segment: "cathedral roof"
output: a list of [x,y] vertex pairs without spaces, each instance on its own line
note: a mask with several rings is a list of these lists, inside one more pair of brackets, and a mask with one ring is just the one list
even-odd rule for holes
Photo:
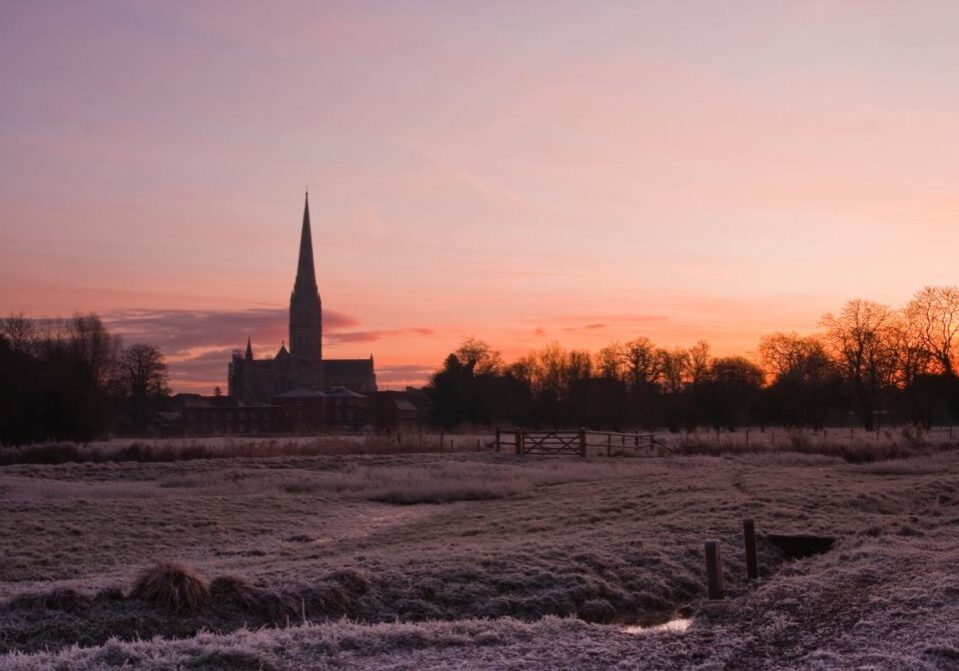
[[324,359],[323,364],[324,372],[329,374],[342,375],[356,374],[363,375],[373,372],[373,361],[370,359]]
[[318,390],[301,388],[297,388],[274,396],[274,398],[301,398],[324,397],[328,395],[323,392]]

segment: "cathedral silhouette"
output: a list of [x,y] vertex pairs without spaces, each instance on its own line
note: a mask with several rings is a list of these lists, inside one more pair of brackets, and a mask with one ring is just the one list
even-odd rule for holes
[[315,274],[308,197],[307,192],[303,218],[296,276],[290,300],[289,321],[289,351],[284,343],[273,358],[256,359],[253,354],[251,340],[249,336],[245,352],[235,350],[228,369],[229,395],[246,404],[263,404],[280,395],[296,390],[318,390],[339,387],[360,393],[377,391],[372,354],[368,359],[322,359],[322,307]]

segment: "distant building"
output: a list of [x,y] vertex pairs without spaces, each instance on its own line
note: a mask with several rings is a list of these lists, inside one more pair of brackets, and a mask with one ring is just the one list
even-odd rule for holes
[[388,431],[421,427],[430,422],[432,414],[432,407],[429,398],[423,390],[407,387],[405,391],[380,391],[370,394],[371,406],[371,416],[373,424],[378,430],[384,430]]
[[248,405],[231,396],[203,396],[192,394],[180,394],[175,398],[180,407],[184,433],[189,435],[252,434],[264,434],[278,432],[281,426],[279,419],[279,407],[272,405]]
[[370,424],[370,399],[366,396],[349,390],[343,387],[334,387],[321,390],[296,389],[274,397],[273,403],[279,410],[278,415],[282,431],[290,433],[312,433],[323,431],[361,430]]
[[289,349],[283,344],[273,358],[255,359],[249,337],[245,352],[235,351],[228,369],[229,395],[246,404],[262,404],[293,390],[322,390],[326,388],[341,387],[356,393],[376,392],[377,388],[372,354],[368,359],[322,359],[322,309],[316,281],[307,194],[303,219],[296,277],[290,301],[289,322]]

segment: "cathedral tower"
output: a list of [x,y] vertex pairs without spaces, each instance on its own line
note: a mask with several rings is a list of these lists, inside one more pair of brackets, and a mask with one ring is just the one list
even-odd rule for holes
[[290,347],[290,354],[296,357],[319,363],[322,358],[322,333],[321,302],[316,282],[307,192],[302,226],[297,273],[290,301],[289,341]]

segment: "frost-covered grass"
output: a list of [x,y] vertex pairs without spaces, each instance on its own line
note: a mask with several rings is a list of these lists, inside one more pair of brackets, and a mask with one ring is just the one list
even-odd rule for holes
[[[9,466],[0,469],[0,645],[0,668],[154,669],[289,668],[528,669],[569,668],[958,668],[959,582],[953,577],[959,553],[959,457],[954,452],[854,465],[835,455],[775,450],[758,453],[642,459],[539,459],[487,454],[245,458],[163,463],[117,463]],[[137,575],[156,561],[178,561],[210,587],[202,605],[183,613],[132,595]],[[761,539],[764,532],[805,532],[839,537],[835,551],[789,564]],[[721,540],[732,599],[703,606],[703,540]],[[751,589],[742,579],[740,520],[755,517],[760,534],[763,583]],[[657,621],[677,613],[697,613],[688,633],[624,634],[616,624]]]

